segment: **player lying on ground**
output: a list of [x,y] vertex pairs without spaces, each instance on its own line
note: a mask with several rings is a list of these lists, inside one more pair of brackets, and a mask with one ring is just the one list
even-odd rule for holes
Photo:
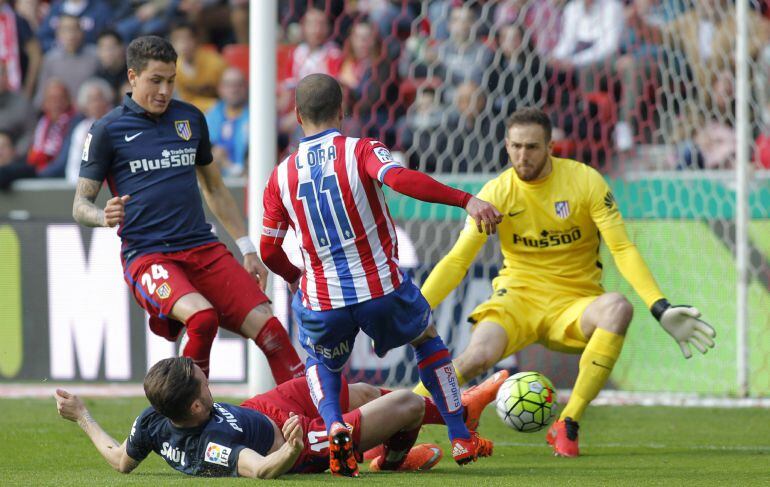
[[[206,376],[188,357],[163,359],[151,368],[144,381],[145,394],[152,405],[137,417],[126,440],[121,445],[101,428],[78,397],[63,390],[57,390],[55,397],[59,414],[64,418],[78,423],[108,463],[119,472],[130,473],[153,450],[173,468],[186,474],[204,476],[236,476],[274,478],[284,473],[318,473],[330,468],[329,440],[322,418],[318,415],[305,378],[293,379],[264,394],[258,395],[237,406],[213,401]],[[343,383],[341,399],[345,413],[343,417],[359,449],[356,454],[381,444],[383,451],[370,465],[370,470],[428,470],[442,458],[441,449],[435,445],[414,445],[422,424],[444,424],[441,415],[432,400],[418,396],[409,391],[391,391],[360,383],[350,385]],[[469,415],[467,419],[476,423],[485,406],[492,401],[506,376],[493,378],[464,394],[463,400]],[[484,456],[492,455],[492,443],[485,443],[486,449],[479,453]]]
[[[149,326],[154,333],[174,342],[186,327],[182,354],[192,358],[208,376],[210,349],[220,326],[255,341],[267,357],[276,383],[303,375],[304,368],[281,323],[274,317],[267,297],[259,286],[265,286],[267,273],[247,235],[243,218],[213,161],[205,115],[192,105],[173,99],[177,55],[169,42],[157,36],[144,36],[131,41],[127,50],[128,79],[133,91],[125,96],[122,104],[94,123],[85,141],[79,178],[73,206],[73,217],[82,225],[93,227],[117,227],[122,243],[121,257],[126,281],[137,302],[150,314]],[[198,183],[210,209],[237,243],[243,255],[242,267],[212,232],[205,218]],[[103,210],[94,203],[105,180],[113,196]]]
[[[381,357],[389,350],[409,344],[413,345],[420,376],[427,385],[447,424],[454,460],[461,465],[475,460],[482,440],[464,426],[460,391],[446,346],[430,322],[430,308],[416,286],[398,269],[398,247],[395,226],[389,213],[382,188],[383,183],[396,191],[423,200],[464,208],[476,223],[478,231],[493,233],[502,216],[493,206],[467,193],[444,185],[423,174],[400,166],[380,141],[342,136],[340,132],[343,116],[341,87],[335,79],[323,74],[313,74],[301,79],[296,90],[296,116],[305,136],[296,151],[279,164],[273,172],[264,193],[264,221],[260,248],[265,264],[289,283],[294,295],[292,307],[298,320],[301,343],[308,353],[307,376],[317,394],[318,409],[334,441],[331,450],[344,456],[341,470],[332,469],[333,474],[357,477],[358,471],[350,436],[343,424],[339,399],[342,369],[350,356],[358,331],[363,330],[373,341],[376,354]],[[300,243],[304,262],[304,272],[291,263],[281,246],[289,225],[293,228]]]
[[[453,361],[461,384],[472,379],[504,358],[536,342],[556,351],[581,354],[578,376],[568,403],[548,432],[547,439],[558,456],[578,456],[578,422],[587,406],[604,386],[621,351],[625,334],[631,321],[633,308],[624,296],[616,292],[606,293],[601,285],[602,266],[598,254],[600,238],[605,241],[621,273],[643,300],[664,329],[676,340],[686,359],[691,357],[690,344],[702,353],[714,345],[715,332],[712,327],[699,319],[699,311],[688,306],[671,306],[662,293],[634,244],[630,241],[614,198],[602,176],[588,165],[551,156],[551,125],[547,114],[537,109],[520,109],[508,119],[505,144],[512,167],[484,186],[478,196],[489,201],[507,215],[498,230],[504,261],[503,268],[493,282],[493,295],[470,314],[469,320],[474,326],[469,346]],[[488,236],[475,230],[469,221],[453,248],[432,271],[421,290],[432,308],[436,307],[462,280]],[[420,385],[414,391],[426,395],[425,388]]]

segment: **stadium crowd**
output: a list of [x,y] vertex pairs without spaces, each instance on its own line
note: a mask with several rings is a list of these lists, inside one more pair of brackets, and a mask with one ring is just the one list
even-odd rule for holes
[[[301,135],[293,110],[294,87],[300,78],[317,71],[337,77],[345,88],[346,133],[377,138],[402,153],[404,164],[426,172],[495,172],[507,164],[502,138],[505,118],[520,106],[536,106],[552,113],[556,154],[584,159],[607,173],[614,170],[613,160],[631,160],[642,146],[659,144],[672,148],[668,166],[683,169],[730,169],[734,163],[736,144],[734,121],[735,6],[733,0],[356,0],[288,0],[279,2],[277,117],[279,153],[290,153]],[[215,155],[225,176],[243,176],[248,148],[248,0],[0,0],[0,188],[7,189],[15,179],[41,177],[77,179],[83,141],[91,124],[118,103],[127,87],[124,47],[137,35],[156,34],[169,37],[179,55],[175,95],[206,112]],[[758,167],[770,169],[770,0],[751,0],[749,38],[753,158]]]

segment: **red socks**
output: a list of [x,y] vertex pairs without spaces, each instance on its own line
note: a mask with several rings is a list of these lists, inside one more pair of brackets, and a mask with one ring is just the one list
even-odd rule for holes
[[258,347],[262,350],[266,357],[270,366],[272,374],[277,385],[287,381],[293,378],[304,376],[305,368],[292,344],[286,331],[280,322],[276,317],[271,317],[266,322],[254,340]]
[[210,351],[218,330],[218,315],[214,309],[210,308],[195,313],[187,319],[186,325],[187,329],[187,342],[182,351],[183,356],[191,358],[203,371],[208,378],[209,370]]

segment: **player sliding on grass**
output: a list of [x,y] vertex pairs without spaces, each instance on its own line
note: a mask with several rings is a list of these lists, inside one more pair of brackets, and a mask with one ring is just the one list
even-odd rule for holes
[[[711,326],[699,319],[700,311],[688,306],[671,306],[660,290],[638,251],[627,235],[622,218],[609,187],[599,173],[590,167],[575,161],[551,156],[551,124],[546,113],[535,109],[520,109],[507,122],[506,148],[513,167],[487,183],[478,195],[508,215],[498,228],[505,265],[493,282],[493,295],[470,314],[469,321],[475,325],[469,345],[454,361],[459,380],[464,383],[490,368],[500,360],[536,342],[556,351],[582,353],[578,376],[568,403],[548,432],[547,439],[557,456],[578,456],[578,423],[584,411],[606,382],[619,355],[632,317],[633,307],[624,296],[616,292],[606,293],[600,283],[602,266],[598,255],[600,236],[606,243],[621,273],[640,296],[664,329],[680,346],[685,358],[691,358],[690,344],[702,353],[714,345],[715,332]],[[487,238],[469,225],[463,230],[450,253],[443,258],[425,281],[422,291],[433,309],[460,283]],[[420,384],[414,391],[425,394],[425,388]]]
[[[389,350],[410,343],[414,348],[420,375],[440,409],[448,427],[454,459],[460,464],[472,462],[486,446],[475,432],[469,432],[464,423],[460,392],[448,350],[430,322],[430,308],[416,286],[399,270],[396,232],[381,189],[382,183],[401,193],[427,201],[462,207],[476,223],[478,231],[494,232],[502,216],[493,206],[467,193],[446,186],[421,173],[401,167],[380,141],[343,136],[339,131],[343,117],[341,88],[336,80],[326,75],[314,74],[302,79],[296,88],[296,116],[305,135],[298,148],[273,171],[264,193],[264,216],[261,253],[266,265],[290,284],[293,291],[298,288],[292,306],[298,318],[301,342],[308,354],[306,375],[315,401],[332,438],[332,474],[357,477],[358,470],[350,434],[344,424],[339,402],[342,369],[348,359],[359,328],[373,339],[375,351],[380,358]],[[289,225],[293,228],[301,245],[305,268],[304,274],[289,261],[281,246]]]
[[[117,227],[121,240],[124,277],[138,303],[148,312],[150,329],[156,334],[174,342],[186,327],[186,336],[180,353],[193,359],[208,376],[210,349],[220,326],[255,341],[267,356],[276,384],[303,374],[304,368],[281,323],[273,316],[267,296],[262,291],[267,274],[246,231],[243,218],[213,161],[207,125],[203,114],[192,105],[173,99],[177,55],[169,42],[157,36],[145,36],[132,40],[127,50],[128,79],[132,88],[121,105],[93,124],[85,141],[79,178],[73,208],[73,217],[82,225],[93,227]],[[242,267],[212,232],[204,216],[199,184],[208,206],[240,248],[243,258]],[[105,179],[113,196],[103,210],[94,203]]]
[[[238,476],[274,479],[284,473],[319,473],[329,468],[329,441],[323,421],[319,416],[304,378],[293,379],[264,394],[258,395],[237,406],[213,401],[206,376],[188,357],[163,359],[150,369],[144,380],[145,394],[152,405],[137,417],[126,440],[121,445],[101,428],[78,397],[62,390],[57,390],[55,397],[59,414],[64,418],[78,423],[101,454],[113,468],[123,473],[131,473],[152,450],[159,455],[174,469],[190,475],[205,476]],[[413,471],[431,469],[442,457],[441,448],[430,444],[414,446],[422,424],[444,424],[434,402],[405,390],[392,392],[365,384],[347,384],[343,382],[340,399],[345,413],[342,418],[349,424],[360,455],[363,450],[382,444],[383,452],[370,463],[370,471],[390,470]],[[469,411],[479,414],[494,397],[502,381],[490,380],[480,386],[481,393],[463,395]]]

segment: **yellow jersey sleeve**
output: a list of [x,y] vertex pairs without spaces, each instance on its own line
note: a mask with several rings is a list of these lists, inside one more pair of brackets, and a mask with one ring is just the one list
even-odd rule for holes
[[610,252],[618,268],[625,279],[642,299],[649,309],[655,301],[664,297],[637,248],[628,236],[623,221],[612,194],[603,179],[599,177],[603,183],[602,193],[606,187],[605,195],[601,200],[592,202],[592,215]]
[[[458,239],[450,251],[433,269],[421,288],[421,292],[430,305],[431,309],[435,309],[446,297],[449,293],[459,285],[473,262],[477,254],[485,244],[487,239],[486,233],[478,231],[474,220],[468,215],[464,228],[460,232]],[[495,180],[487,182],[476,197],[491,203],[500,210],[500,204],[496,201]]]
[[588,200],[590,214],[592,219],[600,232],[604,233],[604,231],[614,226],[623,225],[623,220],[618,208],[614,197],[607,183],[604,179],[596,170],[589,168],[588,175]]

